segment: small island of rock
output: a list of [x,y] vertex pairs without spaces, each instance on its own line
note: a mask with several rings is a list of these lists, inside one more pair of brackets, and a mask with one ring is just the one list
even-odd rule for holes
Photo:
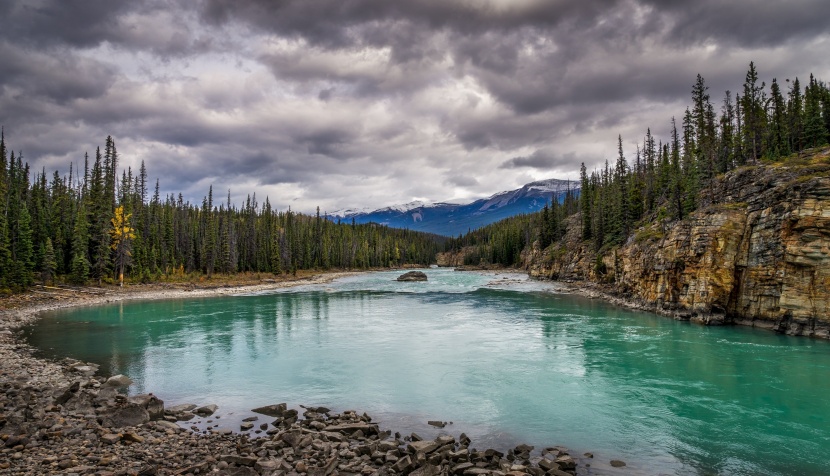
[[397,278],[397,281],[404,281],[402,282],[411,281],[427,281],[427,276],[424,272],[418,271],[411,271],[406,273],[405,273]]

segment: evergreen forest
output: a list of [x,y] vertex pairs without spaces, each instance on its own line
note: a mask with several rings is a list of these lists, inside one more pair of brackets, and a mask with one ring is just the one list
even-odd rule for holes
[[119,281],[148,282],[198,274],[209,275],[241,272],[294,273],[299,269],[362,269],[399,266],[406,264],[428,265],[433,262],[441,238],[431,235],[370,224],[362,225],[334,223],[320,216],[319,209],[315,216],[274,209],[267,198],[261,204],[250,194],[240,208],[231,203],[229,191],[226,200],[214,200],[212,186],[200,204],[189,203],[181,194],[161,196],[157,179],[152,192],[144,162],[136,173],[129,167],[118,173],[119,157],[113,137],[107,137],[103,152],[98,148],[93,159],[85,156],[83,171],[70,168],[67,176],[43,171],[32,173],[22,153],[8,150],[4,134],[0,141],[0,291],[20,291],[36,283],[66,282],[78,285]]
[[637,227],[658,220],[678,221],[691,214],[712,191],[712,179],[734,169],[797,159],[807,150],[827,144],[830,137],[830,88],[811,74],[804,88],[798,78],[786,81],[784,87],[774,78],[768,86],[760,81],[754,63],[750,63],[740,94],[726,91],[719,105],[714,105],[704,78],[698,75],[691,89],[691,104],[684,112],[681,119],[671,118],[670,137],[658,139],[647,129],[634,154],[633,163],[629,163],[624,152],[622,136],[617,138],[618,152],[613,164],[606,160],[604,167],[589,173],[583,162],[580,173],[579,193],[567,193],[561,204],[555,200],[538,213],[505,220],[447,241],[444,250],[456,253],[467,247],[464,253],[464,264],[477,265],[483,263],[518,267],[522,262],[522,251],[537,240],[540,248],[544,249],[564,236],[569,226],[580,226],[579,236],[600,252],[623,243]]

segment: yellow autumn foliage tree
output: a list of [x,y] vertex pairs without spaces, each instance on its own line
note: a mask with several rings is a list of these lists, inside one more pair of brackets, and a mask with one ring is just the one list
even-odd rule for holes
[[115,260],[116,270],[119,280],[119,284],[123,287],[123,276],[125,267],[130,264],[132,240],[136,237],[130,223],[131,214],[125,214],[122,205],[115,209],[113,218],[111,220],[112,228],[109,232],[111,236],[111,247],[115,252]]

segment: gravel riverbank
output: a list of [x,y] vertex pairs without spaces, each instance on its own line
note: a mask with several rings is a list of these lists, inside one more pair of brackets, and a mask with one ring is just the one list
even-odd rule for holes
[[[590,454],[571,456],[564,447],[538,449],[523,444],[505,451],[475,449],[468,437],[441,432],[437,438],[424,440],[414,433],[405,435],[384,429],[369,416],[351,411],[336,412],[320,407],[289,408],[283,403],[255,410],[239,427],[222,427],[221,410],[209,405],[199,408],[194,405],[165,406],[162,395],[125,396],[120,390],[129,382],[124,376],[99,376],[96,366],[72,360],[50,361],[38,358],[33,349],[18,339],[17,329],[34,321],[43,310],[134,299],[156,299],[252,292],[298,284],[325,283],[345,274],[333,273],[291,282],[264,283],[251,286],[189,289],[153,287],[149,290],[102,290],[95,288],[43,292],[4,306],[0,318],[0,474],[192,475],[204,474],[296,476],[362,475],[557,476],[591,473]],[[214,424],[205,429],[190,426],[189,420],[194,418]],[[610,465],[617,467],[625,464],[614,460]]]

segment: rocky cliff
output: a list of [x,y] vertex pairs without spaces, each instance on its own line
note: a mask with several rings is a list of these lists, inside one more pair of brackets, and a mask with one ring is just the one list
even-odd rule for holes
[[702,207],[686,219],[678,222],[657,222],[634,231],[625,244],[597,255],[588,243],[580,243],[575,234],[580,226],[571,226],[572,233],[562,241],[545,250],[529,250],[526,256],[526,265],[531,276],[564,280],[587,280],[604,284],[603,289],[647,309],[708,324],[735,323],[768,328],[785,333],[830,338],[830,149],[824,149],[805,159],[791,160],[789,165],[767,165],[741,168],[717,179],[713,186],[701,194]]

